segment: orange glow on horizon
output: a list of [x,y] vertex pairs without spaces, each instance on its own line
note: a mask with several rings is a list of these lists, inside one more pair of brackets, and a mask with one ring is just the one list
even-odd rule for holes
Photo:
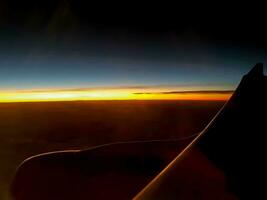
[[228,100],[232,93],[218,93],[214,92],[214,93],[197,92],[175,93],[159,93],[161,92],[155,93],[138,93],[129,89],[111,89],[109,90],[63,90],[61,91],[57,90],[53,91],[49,90],[45,91],[10,91],[0,92],[0,102],[29,102],[62,101],[66,101],[89,100]]

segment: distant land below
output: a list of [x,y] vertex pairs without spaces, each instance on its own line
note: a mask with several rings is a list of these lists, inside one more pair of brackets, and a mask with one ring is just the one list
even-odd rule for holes
[[[0,199],[7,199],[10,184],[16,170],[20,163],[25,159],[31,156],[46,152],[70,149],[86,149],[91,147],[110,143],[119,142],[152,140],[184,138],[200,132],[205,127],[218,111],[225,103],[225,101],[198,101],[166,100],[162,101],[158,100],[121,100],[95,100],[89,101],[35,102],[4,103],[0,103],[0,125],[1,129],[0,140],[1,149],[0,154],[2,161],[0,167]],[[164,154],[164,158],[172,155],[177,156],[182,145],[178,142],[174,152]],[[149,178],[149,175],[145,175],[137,178],[129,179],[135,181],[137,185],[141,183],[141,180]],[[161,154],[161,148],[155,149],[156,155]],[[151,149],[146,147],[147,151],[151,151]],[[126,152],[121,152],[122,156]],[[145,155],[142,151],[140,155]],[[194,138],[190,138],[189,142]],[[135,173],[132,174],[137,177]]]

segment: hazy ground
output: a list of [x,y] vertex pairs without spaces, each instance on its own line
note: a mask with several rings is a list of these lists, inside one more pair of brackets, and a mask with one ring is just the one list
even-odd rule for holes
[[57,150],[86,148],[95,145],[119,141],[178,138],[196,133],[203,129],[225,102],[219,101],[88,101],[86,102],[61,102],[39,103],[4,103],[0,104],[0,156],[1,160],[0,167],[0,199],[7,199],[9,185],[16,168],[25,158],[39,153]]

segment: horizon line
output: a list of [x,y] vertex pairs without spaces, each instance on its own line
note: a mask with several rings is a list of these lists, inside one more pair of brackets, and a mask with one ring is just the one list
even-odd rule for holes
[[60,101],[80,101],[103,100],[225,100],[229,99],[233,92],[233,90],[195,90],[173,91],[144,91],[140,92],[128,90],[121,90],[105,90],[85,91],[87,90],[79,91],[75,90],[53,91],[47,91],[37,92],[31,91],[25,92],[27,91],[18,92],[20,91],[12,92],[0,92],[0,102],[37,102]]

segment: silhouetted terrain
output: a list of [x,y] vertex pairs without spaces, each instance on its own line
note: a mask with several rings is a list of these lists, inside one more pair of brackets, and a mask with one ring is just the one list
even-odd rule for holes
[[208,200],[219,199],[225,199],[229,200],[236,199],[266,199],[265,181],[267,176],[266,171],[265,139],[266,129],[267,97],[267,77],[263,75],[263,64],[257,64],[248,74],[243,77],[240,84],[231,98],[226,105],[211,123],[193,143],[182,153],[135,198],[138,199],[150,200],[155,199],[185,199],[189,200],[204,199]]
[[[124,141],[154,139],[167,139],[190,135],[198,132],[202,130],[222,106],[225,102],[217,101],[114,101],[89,101],[87,102],[67,102],[33,103],[16,103],[0,104],[1,156],[2,162],[0,173],[1,199],[5,199],[11,180],[17,166],[25,159],[29,157],[40,153],[58,150],[88,148],[92,146],[111,142]],[[176,156],[180,150],[180,146],[175,146],[175,152],[173,152],[174,145],[170,145],[170,151],[167,147],[160,147],[152,144],[155,150],[150,150],[149,146],[140,147],[139,155],[135,159],[141,159],[145,156],[141,154],[144,148],[148,153],[153,151],[153,155],[161,154],[166,162]],[[134,182],[140,182],[136,189],[140,190],[142,185],[140,179],[147,183],[148,179],[156,175],[154,172],[162,167],[162,163],[157,165],[154,171],[147,171],[149,167],[145,168],[142,176],[150,175],[147,177],[141,177]],[[115,153],[120,159],[124,155],[122,151]],[[132,158],[139,148],[132,152]],[[125,181],[122,185],[128,185]],[[129,177],[134,175],[127,174]]]

